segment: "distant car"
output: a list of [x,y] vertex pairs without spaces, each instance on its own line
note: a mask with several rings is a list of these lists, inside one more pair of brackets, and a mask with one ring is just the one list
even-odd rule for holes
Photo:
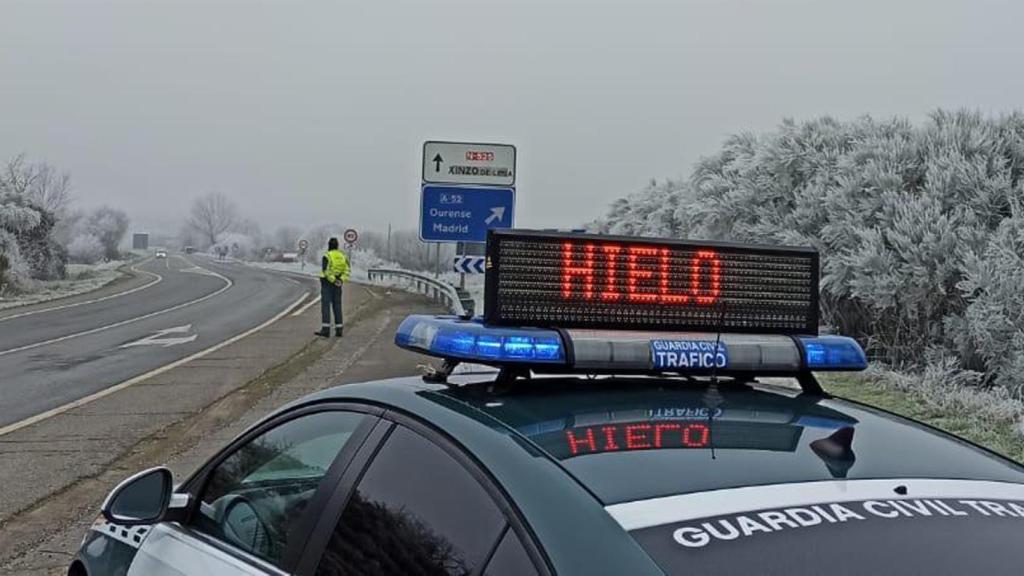
[[185,246],[183,251],[187,254],[192,254],[196,251],[195,247],[191,246]]
[[167,258],[167,252],[162,250],[156,251],[155,258],[159,259],[163,259]]
[[[490,292],[521,322],[515,325],[450,316],[412,315],[399,326],[394,341],[401,348],[442,359],[444,365],[424,375],[340,386],[302,398],[264,419],[227,445],[178,486],[162,466],[130,477],[111,492],[72,563],[69,575],[389,575],[422,574],[542,575],[825,574],[1020,574],[1024,559],[1024,467],[980,447],[922,424],[824,393],[813,372],[864,370],[868,361],[856,340],[772,328],[783,308],[768,314],[758,282],[774,287],[810,253],[725,246],[704,265],[678,266],[673,249],[692,259],[693,249],[645,240],[623,267],[634,281],[616,284],[611,272],[589,271],[590,256],[629,251],[616,239],[591,239],[574,255],[570,239],[514,237],[515,243],[488,250]],[[655,302],[609,318],[612,329],[582,329],[564,324],[597,323],[596,315],[566,318],[597,287],[643,288],[651,262],[680,294],[704,281],[715,298],[731,289],[732,314],[744,323],[727,324],[724,313],[694,319],[719,325],[715,332],[690,329],[694,322],[683,317],[659,330],[632,327],[667,315],[668,304]],[[796,284],[805,304],[817,293],[817,267]],[[548,301],[582,295],[557,307],[524,292],[548,281]],[[614,312],[631,304],[598,302],[592,309]],[[701,312],[689,302],[676,301],[676,310]],[[454,371],[462,362],[471,372]]]

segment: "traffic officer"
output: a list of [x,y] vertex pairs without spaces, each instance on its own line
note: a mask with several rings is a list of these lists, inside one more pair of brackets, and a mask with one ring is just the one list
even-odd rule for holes
[[330,337],[331,313],[333,309],[335,327],[335,335],[340,338],[343,333],[342,302],[342,285],[349,279],[350,269],[346,256],[339,248],[338,238],[331,237],[328,242],[328,251],[323,255],[321,266],[322,270],[320,275],[322,324],[321,330],[315,334],[322,337]]

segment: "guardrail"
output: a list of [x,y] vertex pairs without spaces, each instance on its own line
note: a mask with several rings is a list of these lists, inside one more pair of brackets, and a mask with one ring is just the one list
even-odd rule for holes
[[441,281],[423,274],[398,269],[384,268],[372,268],[367,271],[368,281],[373,282],[377,280],[382,281],[390,278],[402,280],[406,283],[404,289],[431,297],[436,301],[443,302],[453,314],[460,316],[470,316],[474,313],[475,303],[467,294],[462,293],[449,283]]

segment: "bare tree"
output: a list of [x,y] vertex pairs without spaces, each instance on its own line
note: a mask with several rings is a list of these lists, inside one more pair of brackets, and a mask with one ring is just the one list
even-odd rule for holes
[[53,166],[43,162],[30,167],[34,172],[32,180],[27,192],[27,196],[30,202],[52,212],[59,218],[63,216],[70,201],[71,181],[69,172],[60,172]]
[[237,205],[230,199],[221,193],[209,193],[194,200],[187,222],[187,225],[200,235],[207,246],[217,244],[218,236],[232,229],[239,220]]
[[103,206],[93,211],[85,221],[85,228],[88,234],[96,238],[103,248],[105,256],[109,259],[115,259],[119,257],[119,247],[128,229],[130,221],[127,215],[122,211],[107,206]]
[[0,192],[14,195],[20,197],[24,197],[32,181],[32,173],[29,165],[26,164],[24,154],[21,154],[8,161],[0,175]]
[[70,201],[70,173],[58,171],[55,167],[45,162],[30,164],[26,162],[24,153],[8,161],[0,175],[0,192],[6,192],[26,199],[29,203],[46,210],[55,215],[58,219],[63,216]]

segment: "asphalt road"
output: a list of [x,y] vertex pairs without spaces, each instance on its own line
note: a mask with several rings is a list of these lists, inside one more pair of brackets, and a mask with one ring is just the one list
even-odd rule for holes
[[305,293],[313,294],[313,283],[234,263],[218,262],[207,258],[172,254],[167,260],[149,260],[136,267],[139,272],[152,279],[127,289],[124,294],[64,303],[59,302],[25,311],[14,309],[0,314],[0,428],[58,407],[207,348],[266,321],[291,306]]

